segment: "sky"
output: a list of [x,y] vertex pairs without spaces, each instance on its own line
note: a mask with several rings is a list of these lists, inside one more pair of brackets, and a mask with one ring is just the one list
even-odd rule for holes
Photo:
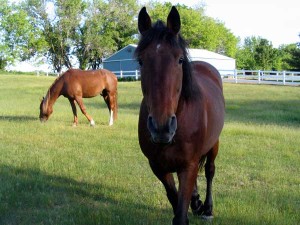
[[[240,37],[243,43],[244,38],[253,36],[257,37],[259,36],[272,42],[273,47],[278,47],[283,44],[288,44],[300,42],[299,34],[300,34],[300,0],[202,0],[157,0],[161,2],[172,2],[173,4],[180,3],[191,7],[204,2],[205,10],[205,14],[224,23],[226,28],[227,28],[236,36]],[[148,2],[145,0],[145,1],[141,0],[140,2]]]

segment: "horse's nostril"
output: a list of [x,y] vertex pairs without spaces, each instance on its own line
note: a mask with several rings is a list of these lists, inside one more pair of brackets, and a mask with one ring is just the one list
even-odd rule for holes
[[177,120],[175,115],[172,116],[168,118],[165,124],[161,125],[159,125],[153,117],[149,115],[147,121],[147,127],[151,135],[153,143],[170,143],[172,140],[177,128]]
[[155,121],[152,116],[148,116],[147,125],[147,127],[151,133],[153,132],[157,132],[158,130],[158,126],[156,122]]
[[175,115],[174,115],[169,119],[168,128],[170,133],[175,133],[175,132],[177,128],[177,119]]

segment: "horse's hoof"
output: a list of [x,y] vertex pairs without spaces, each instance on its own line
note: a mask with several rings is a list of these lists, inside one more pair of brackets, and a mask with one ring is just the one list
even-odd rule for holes
[[196,208],[193,209],[192,207],[192,210],[193,214],[196,215],[201,215],[203,211],[203,205],[202,204],[200,205]]
[[90,121],[90,126],[95,126],[95,121],[93,120]]
[[197,197],[192,198],[191,204],[191,208],[194,215],[202,215],[203,211],[204,211],[204,207],[202,206],[204,206],[202,202],[199,198],[199,195],[195,196]]
[[75,123],[71,126],[73,127],[77,127],[77,124]]
[[213,215],[202,215],[201,218],[203,220],[209,221],[213,219],[214,218]]

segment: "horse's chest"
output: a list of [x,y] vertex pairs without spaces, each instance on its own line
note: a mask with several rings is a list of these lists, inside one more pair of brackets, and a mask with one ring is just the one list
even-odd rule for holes
[[181,147],[177,145],[169,145],[171,146],[161,147],[154,147],[150,150],[151,149],[148,149],[144,152],[149,160],[157,166],[163,170],[167,172],[175,172],[182,168],[184,168],[189,162],[193,161],[193,159],[195,155],[194,148],[190,146]]

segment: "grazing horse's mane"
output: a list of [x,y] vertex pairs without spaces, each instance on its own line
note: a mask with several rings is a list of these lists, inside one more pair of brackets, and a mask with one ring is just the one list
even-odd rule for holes
[[45,97],[43,98],[42,102],[46,104],[45,107],[47,107],[49,98],[50,98],[50,92],[54,85],[62,78],[65,73],[64,73],[60,75],[54,80],[54,81],[49,88],[47,92]]
[[49,93],[50,91],[50,90],[60,79],[64,76],[66,72],[65,72],[57,77],[49,88]]
[[152,43],[158,43],[162,41],[166,42],[168,44],[172,47],[174,47],[182,49],[184,55],[183,68],[183,79],[181,96],[186,100],[194,99],[192,98],[199,96],[199,91],[195,84],[193,81],[191,65],[189,61],[189,58],[187,50],[187,44],[180,34],[174,35],[160,19],[148,31],[144,32],[135,51],[135,56],[138,60],[143,51]]

